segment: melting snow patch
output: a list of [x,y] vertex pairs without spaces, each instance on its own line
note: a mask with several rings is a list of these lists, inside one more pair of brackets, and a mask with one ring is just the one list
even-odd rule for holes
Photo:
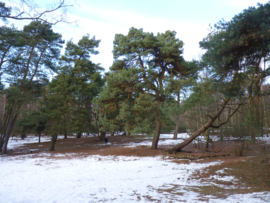
[[[0,194],[2,201],[15,203],[24,202],[97,202],[101,201],[114,202],[149,202],[153,201],[170,202],[168,201],[177,202],[187,200],[187,202],[200,202],[200,194],[189,190],[190,187],[198,187],[206,185],[198,180],[189,179],[195,170],[202,170],[208,166],[220,163],[221,162],[207,163],[201,163],[179,164],[164,160],[160,157],[147,157],[103,156],[96,155],[82,158],[77,158],[77,154],[73,153],[61,154],[41,153],[39,156],[27,155],[12,157],[5,156],[0,158],[0,167],[1,175]],[[251,202],[263,202],[259,197],[270,201],[269,193],[254,193],[249,195],[247,199],[245,195],[235,196],[232,200],[242,202],[243,199],[253,200]],[[209,202],[233,202],[230,197],[224,200],[210,199]],[[68,160],[64,157],[72,157]],[[15,193],[9,191],[17,191]]]
[[230,170],[227,168],[222,169],[215,172],[218,174],[226,174],[225,170]]
[[[205,170],[206,167],[220,163],[221,162],[202,163],[191,162],[187,164],[174,163],[161,157],[142,157],[108,156],[101,156],[97,155],[85,157],[78,157],[76,153],[59,154],[55,153],[41,153],[16,156],[0,156],[0,169],[1,173],[0,196],[2,201],[15,203],[26,202],[32,203],[37,202],[43,203],[52,202],[133,202],[155,202],[159,201],[164,202],[206,202],[201,199],[200,194],[190,190],[190,188],[195,187],[214,185],[221,186],[220,184],[206,182],[196,179],[191,178],[192,174],[198,170]],[[232,195],[225,199],[215,199],[215,197],[205,196],[211,203],[250,202],[258,203],[265,202],[270,202],[270,192],[260,192],[262,193],[242,194]],[[175,144],[188,136],[184,133],[177,136],[183,139],[172,140],[172,134],[163,134],[161,138],[169,138],[160,141],[159,145],[164,145]],[[38,137],[29,137],[24,140],[11,140],[8,148],[20,146],[25,143],[38,142]],[[227,168],[216,172],[220,175],[211,176],[210,178],[223,181],[235,181],[234,176],[229,176],[221,177],[220,174],[226,173]],[[149,146],[153,143],[150,141],[144,141],[139,143],[133,143],[131,147],[143,145]],[[42,141],[50,141],[50,137],[46,138],[42,137]]]
[[[139,198],[143,201],[148,201],[150,197],[157,200],[166,198],[167,194],[159,194],[158,190],[163,189],[163,185],[177,184],[184,188],[186,185],[190,184],[188,178],[191,172],[217,163],[205,164],[188,164],[182,165],[162,160],[161,157],[151,158],[126,157],[122,156],[93,156],[78,159],[74,154],[53,154],[43,154],[45,157],[35,157],[28,155],[13,157],[0,157],[1,161],[0,170],[2,175],[0,187],[0,192],[1,198],[7,202],[89,202],[104,201],[104,198],[111,202],[131,202],[135,201]],[[73,157],[73,159],[53,159],[57,157],[65,157],[67,156]],[[194,193],[190,198],[195,199],[198,194]],[[191,185],[198,185],[199,181],[194,181]],[[173,199],[180,195],[172,195]],[[17,191],[15,194],[9,191]]]
[[211,174],[210,179],[214,179],[224,181],[230,182],[234,181],[238,181],[237,180],[234,176],[222,176],[216,175],[212,175]]

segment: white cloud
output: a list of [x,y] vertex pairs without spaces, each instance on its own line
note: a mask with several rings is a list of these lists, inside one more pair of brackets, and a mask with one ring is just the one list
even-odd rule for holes
[[104,68],[108,71],[109,66],[111,66],[113,61],[113,57],[112,53],[114,37],[116,33],[120,33],[126,35],[131,27],[142,28],[147,32],[152,32],[156,34],[159,32],[164,32],[167,30],[173,30],[177,32],[177,37],[184,42],[184,56],[187,61],[195,58],[202,53],[198,43],[208,34],[208,24],[189,23],[182,21],[171,21],[164,18],[156,18],[147,16],[139,15],[135,13],[128,13],[119,11],[105,10],[91,7],[83,7],[84,10],[96,16],[98,20],[80,17],[73,15],[68,15],[69,20],[78,19],[78,27],[73,27],[69,25],[62,25],[57,26],[57,31],[63,33],[64,39],[69,39],[73,38],[73,42],[77,42],[81,37],[87,33],[91,36],[95,35],[97,39],[101,39],[100,47],[99,48],[100,54],[92,57],[92,60],[97,63],[101,63]]
[[[185,18],[183,21],[171,21],[161,17],[157,18],[149,16],[136,14],[137,13],[128,13],[125,11],[106,10],[101,8],[84,6],[78,7],[80,13],[89,13],[92,18],[83,17],[68,13],[67,16],[67,20],[71,22],[77,20],[79,21],[76,27],[74,24],[68,24],[60,23],[54,26],[53,27],[54,31],[62,34],[64,39],[67,40],[73,39],[73,43],[77,43],[80,38],[88,33],[89,33],[90,37],[95,36],[96,38],[101,40],[100,45],[98,49],[100,54],[90,57],[95,63],[99,63],[108,71],[113,62],[113,56],[112,52],[113,48],[113,41],[116,33],[120,33],[126,35],[131,27],[143,28],[145,32],[161,33],[167,30],[173,30],[177,32],[177,37],[184,42],[184,58],[187,60],[191,60],[198,57],[202,52],[198,44],[208,33],[208,24],[190,23],[185,22]],[[14,21],[15,26],[22,27],[21,21]],[[30,21],[23,21],[23,24],[28,24]]]

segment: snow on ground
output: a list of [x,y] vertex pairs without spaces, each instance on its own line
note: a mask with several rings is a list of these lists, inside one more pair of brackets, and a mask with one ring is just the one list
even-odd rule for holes
[[[25,202],[31,203],[36,202],[44,203],[51,202],[134,202],[150,202],[150,200],[165,202],[177,202],[181,201],[194,202],[200,202],[200,195],[189,188],[198,187],[204,185],[198,180],[190,180],[189,177],[195,170],[202,170],[209,165],[218,164],[218,162],[203,164],[193,162],[189,164],[178,164],[165,160],[160,157],[150,157],[146,158],[117,156],[110,156],[104,157],[95,155],[82,158],[77,158],[75,153],[55,156],[48,153],[42,153],[37,157],[34,155],[24,155],[13,157],[4,156],[0,157],[1,165],[0,163],[1,178],[0,191],[1,201],[14,203]],[[264,202],[260,197],[270,202],[270,194],[256,193],[244,195],[235,195],[226,199],[216,199],[208,195],[209,202],[244,202],[243,199],[249,200],[245,202]]]
[[[177,139],[173,139],[173,134],[162,134],[160,135],[160,139],[158,143],[159,146],[164,145],[173,145],[178,144],[182,142],[183,142],[183,140],[187,139],[190,135],[186,133],[179,133]],[[152,144],[152,138],[146,136],[144,139],[149,139],[148,141],[128,143],[127,142],[126,147],[130,147],[133,148],[139,146],[151,146]],[[199,136],[196,140],[195,138],[195,142],[199,140],[201,142],[206,142],[206,140],[204,136]],[[214,142],[215,141],[219,139],[217,136],[211,136],[211,138]]]
[[[37,136],[32,135],[28,135],[26,138],[22,139],[19,137],[14,137],[10,138],[9,142],[8,143],[8,150],[17,148],[24,145],[25,144],[34,143],[38,143],[39,137]],[[42,145],[42,142],[47,142],[51,141],[51,137],[49,136],[41,136],[41,141],[40,145]],[[64,136],[60,135],[59,134],[58,139],[64,139]]]
[[264,137],[257,137],[256,139],[263,141],[265,144],[270,144],[270,136],[266,135],[262,136]]
[[[8,145],[8,150],[17,148],[25,144],[30,143],[38,143],[38,138],[39,140],[38,136],[27,136],[26,138],[22,139],[19,137],[14,137],[9,140]],[[46,136],[41,136],[41,142],[49,142],[51,138]]]
[[[188,198],[191,200],[198,198],[198,194],[193,192],[187,192],[184,186],[198,186],[200,183],[196,181],[191,182],[187,180],[190,174],[196,169],[200,169],[211,164],[196,164],[196,163],[181,165],[161,160],[161,157],[153,158],[124,157],[122,156],[117,157],[111,156],[106,157],[96,156],[90,156],[82,159],[78,159],[73,155],[68,155],[72,159],[53,159],[53,157],[47,157],[31,158],[31,156],[21,156],[18,158],[2,157],[1,160],[0,170],[2,174],[0,189],[1,198],[7,202],[90,202],[96,202],[100,201],[115,202],[133,202],[139,200],[144,201],[148,200],[147,196],[153,199],[165,199],[169,195],[169,199],[175,200],[180,199],[184,200]],[[170,195],[165,192],[159,192],[160,189],[167,189],[174,186],[172,184],[178,185],[177,193],[185,192],[185,195]]]
[[[31,203],[38,202],[42,203],[53,202],[112,202],[176,202],[202,202],[200,194],[193,191],[192,188],[207,185],[217,185],[188,178],[197,170],[203,171],[205,167],[215,164],[219,164],[221,162],[203,163],[190,162],[189,164],[182,164],[174,163],[161,157],[142,157],[108,156],[100,156],[96,155],[84,157],[80,156],[78,157],[76,153],[58,154],[53,154],[47,153],[12,156],[0,156],[0,170],[1,174],[0,195],[0,202],[20,203],[23,202]],[[212,195],[207,197],[211,203],[246,202],[270,202],[270,193],[264,192],[259,193],[245,194],[239,194],[230,196],[226,199],[216,199]],[[222,181],[232,181],[233,177],[229,176],[226,178],[222,177]],[[221,180],[221,177],[217,175],[212,178]],[[31,139],[31,137],[28,141],[21,141],[28,144]],[[19,146],[19,139],[16,146]]]

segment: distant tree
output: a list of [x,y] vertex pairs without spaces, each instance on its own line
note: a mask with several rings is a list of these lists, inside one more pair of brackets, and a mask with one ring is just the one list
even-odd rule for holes
[[200,69],[198,62],[194,60],[190,62],[186,61],[183,64],[183,65],[185,72],[184,74],[180,71],[175,72],[175,80],[179,80],[173,88],[174,88],[173,93],[176,97],[177,101],[176,105],[171,105],[172,111],[171,109],[171,113],[175,118],[176,116],[175,122],[175,124],[176,122],[173,139],[177,139],[178,132],[180,119],[182,114],[184,113],[183,108],[180,107],[185,97],[185,95],[191,86],[193,85],[194,81],[198,76],[198,72]]

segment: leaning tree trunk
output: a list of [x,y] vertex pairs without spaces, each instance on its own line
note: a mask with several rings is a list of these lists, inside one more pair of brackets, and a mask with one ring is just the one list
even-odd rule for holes
[[159,138],[160,136],[161,126],[161,122],[162,121],[158,120],[156,122],[156,128],[154,136],[152,143],[151,149],[157,149],[158,145]]
[[176,152],[180,152],[182,148],[183,148],[193,141],[196,138],[204,132],[210,127],[211,127],[215,120],[220,116],[230,99],[226,99],[223,103],[223,104],[217,113],[205,124],[199,129],[195,132],[188,138],[183,142],[179,144],[174,147],[167,150],[170,153]]
[[7,147],[10,136],[12,132],[18,116],[18,114],[13,115],[15,116],[11,116],[8,122],[8,125],[5,132],[5,135],[3,144],[2,153],[5,154],[7,153]]

